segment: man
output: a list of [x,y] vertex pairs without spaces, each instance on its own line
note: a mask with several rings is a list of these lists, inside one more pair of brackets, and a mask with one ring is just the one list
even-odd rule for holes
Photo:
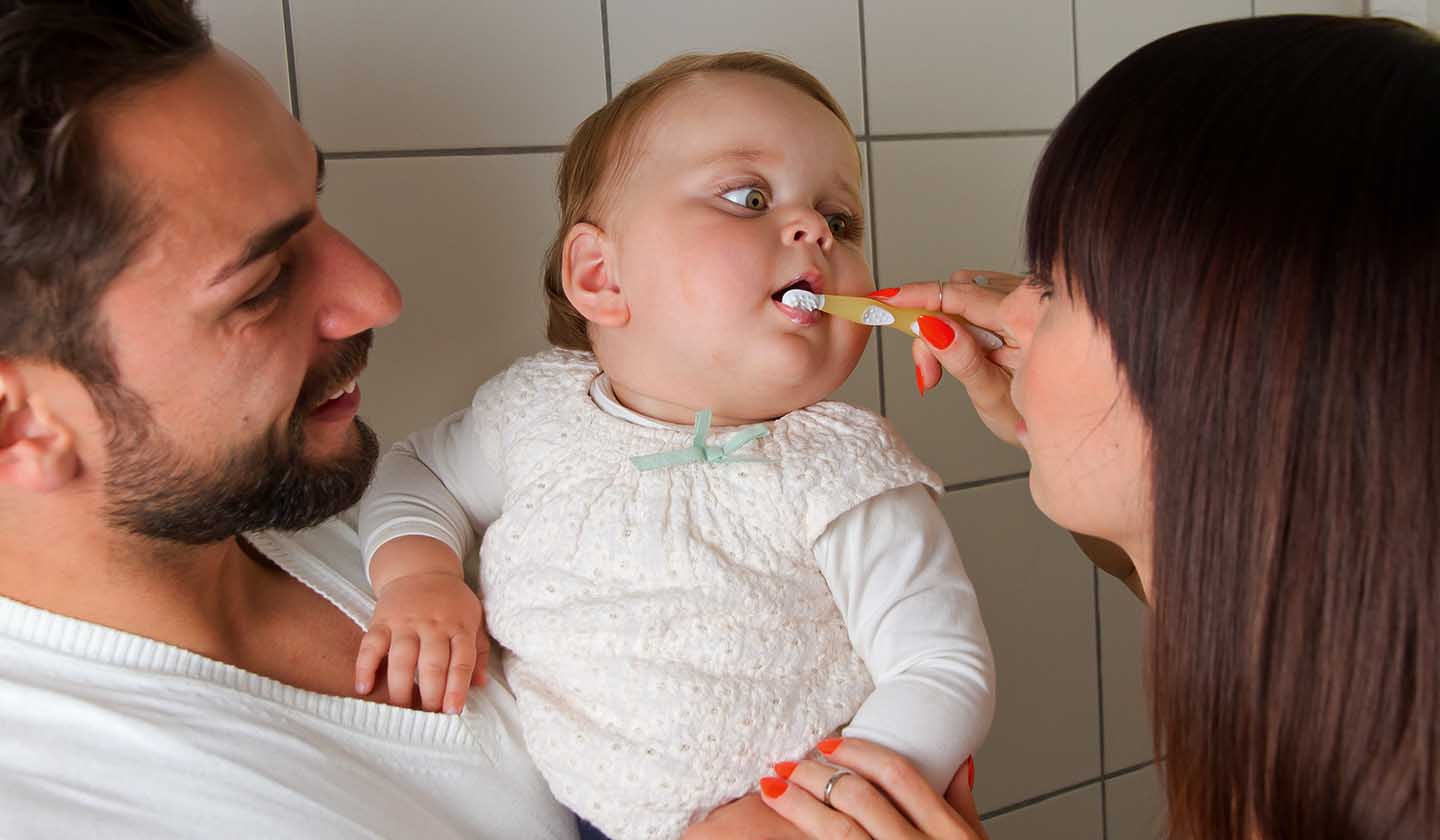
[[[372,331],[399,316],[400,296],[391,279],[319,214],[324,158],[254,70],[212,42],[186,0],[0,2],[0,520],[0,837],[169,836],[573,838],[576,820],[555,801],[523,750],[512,697],[497,674],[470,695],[464,714],[443,716],[388,704],[383,683],[367,698],[354,697],[354,655],[373,608],[352,524],[336,516],[358,501],[377,460],[375,436],[355,415]],[[716,812],[695,834],[707,837],[801,837],[752,795]]]
[[0,9],[0,62],[5,128],[0,138],[0,586],[0,774],[0,836],[279,836],[574,837],[575,819],[554,801],[523,751],[509,693],[498,684],[473,693],[464,716],[443,716],[384,705],[384,691],[354,699],[353,657],[372,603],[358,566],[353,529],[331,517],[358,501],[376,461],[376,438],[357,418],[355,379],[364,367],[372,330],[397,318],[401,300],[392,279],[322,218],[316,206],[324,160],[256,72],[211,41],[186,2],[5,3]]

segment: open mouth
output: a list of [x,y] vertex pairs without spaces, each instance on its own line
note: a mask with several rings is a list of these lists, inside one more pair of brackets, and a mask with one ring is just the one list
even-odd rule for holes
[[354,413],[359,404],[359,394],[356,379],[352,379],[341,386],[324,401],[314,408],[308,415],[309,419],[325,421],[325,420],[340,419]]
[[786,305],[783,301],[784,294],[789,291],[797,289],[812,293],[818,293],[819,289],[817,284],[810,277],[800,277],[784,287],[776,291],[772,296],[775,305],[789,320],[798,325],[809,326],[819,320],[819,312],[812,311]]

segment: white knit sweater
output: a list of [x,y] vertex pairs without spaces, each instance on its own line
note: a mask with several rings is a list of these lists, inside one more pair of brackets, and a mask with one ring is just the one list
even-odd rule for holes
[[[504,648],[504,667],[521,708],[527,746],[559,799],[616,840],[673,837],[716,806],[752,790],[773,760],[800,756],[851,719],[874,686],[811,551],[836,517],[881,494],[920,483],[940,492],[939,478],[909,453],[882,418],[842,403],[822,403],[787,415],[770,425],[770,434],[736,453],[760,462],[682,465],[642,473],[630,458],[687,446],[690,433],[629,423],[597,408],[589,391],[599,371],[591,355],[552,351],[522,360],[478,391],[465,427],[484,431],[457,441],[473,471],[497,474],[504,491],[497,505],[471,504],[465,511],[476,532],[484,532],[480,577],[490,632]],[[384,469],[376,492],[386,493]],[[709,438],[719,445],[728,431]]]

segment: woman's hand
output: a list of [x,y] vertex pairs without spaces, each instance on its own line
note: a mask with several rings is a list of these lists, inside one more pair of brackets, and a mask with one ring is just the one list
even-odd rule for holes
[[[777,766],[777,772],[788,774],[788,780],[768,778],[762,782],[762,800],[812,838],[873,838],[877,840],[934,838],[946,840],[984,840],[986,836],[970,795],[970,763],[960,769],[946,794],[951,800],[940,798],[910,763],[889,749],[858,739],[839,739],[825,744],[827,761],[850,772],[836,777],[836,768],[810,760]],[[829,807],[824,803],[827,783],[831,784]]]
[[961,270],[953,273],[947,282],[916,283],[877,293],[886,304],[903,307],[928,309],[966,321],[999,336],[1005,343],[1000,347],[987,347],[958,321],[940,317],[951,329],[937,331],[945,338],[954,337],[944,346],[937,346],[923,339],[916,339],[912,348],[918,380],[926,391],[939,383],[942,367],[963,385],[981,420],[991,432],[1004,441],[1015,445],[1018,416],[1010,395],[1011,372],[1017,363],[1019,349],[1005,321],[1003,304],[1009,292],[1024,283],[1021,277],[997,272]]

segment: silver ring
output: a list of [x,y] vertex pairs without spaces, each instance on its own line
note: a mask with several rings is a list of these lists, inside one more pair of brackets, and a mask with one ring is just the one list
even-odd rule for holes
[[826,782],[823,793],[823,801],[827,807],[834,808],[831,797],[836,782],[841,778],[852,773],[850,770],[841,768],[836,771]]
[[943,302],[944,296],[944,288],[948,282],[948,278],[943,278],[936,281],[941,301]]

